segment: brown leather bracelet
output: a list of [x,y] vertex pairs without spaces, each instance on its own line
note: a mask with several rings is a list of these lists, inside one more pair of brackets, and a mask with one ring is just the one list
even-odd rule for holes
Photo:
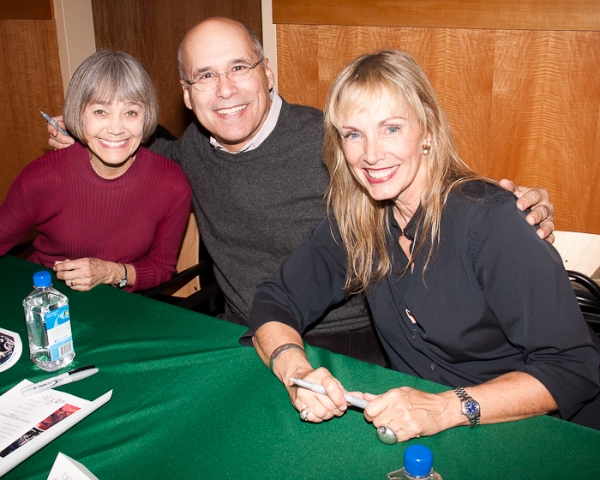
[[274,365],[277,359],[284,353],[288,351],[295,350],[300,350],[306,355],[304,348],[299,345],[291,343],[287,343],[289,344],[284,344],[276,348],[272,353],[270,357],[270,369],[274,374]]

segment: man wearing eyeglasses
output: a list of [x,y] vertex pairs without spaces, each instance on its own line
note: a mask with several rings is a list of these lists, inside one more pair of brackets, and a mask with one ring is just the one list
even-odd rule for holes
[[[195,114],[201,125],[191,124],[182,137],[175,141],[157,140],[150,148],[181,164],[194,190],[193,201],[203,241],[214,262],[217,281],[226,298],[225,319],[246,325],[256,286],[277,270],[282,261],[320,222],[327,213],[323,197],[329,179],[321,158],[323,113],[314,108],[289,104],[273,91],[274,77],[259,41],[252,31],[239,22],[224,18],[210,18],[196,25],[185,36],[179,48],[179,66],[184,102]],[[355,297],[341,305],[334,306],[316,326],[303,336],[308,343],[378,364],[387,364],[362,298]],[[553,207],[548,201],[546,192],[533,189],[518,200],[521,210],[537,203],[529,218],[531,224],[547,218],[540,231],[546,236],[551,235]],[[55,137],[49,145],[59,148],[72,141],[48,128]]]
[[[177,142],[157,141],[151,148],[181,163],[194,189],[194,203],[203,240],[215,264],[215,274],[226,299],[226,319],[246,325],[256,286],[276,270],[285,257],[305,238],[326,214],[323,198],[329,178],[321,158],[323,113],[313,108],[289,104],[273,91],[274,77],[259,41],[251,30],[231,19],[215,18],[199,23],[187,33],[179,48],[179,65],[184,101],[209,134],[192,125]],[[329,313],[305,338],[312,344],[381,364],[387,363],[375,335],[363,299],[355,298]]]

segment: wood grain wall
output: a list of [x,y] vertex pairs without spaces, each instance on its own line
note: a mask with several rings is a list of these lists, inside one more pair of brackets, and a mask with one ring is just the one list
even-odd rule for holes
[[[346,63],[359,54],[390,48],[405,50],[415,57],[428,75],[451,122],[460,154],[478,172],[498,179],[507,177],[522,185],[547,187],[556,208],[556,225],[558,229],[600,233],[600,77],[597,73],[600,57],[600,31],[431,28],[294,24],[289,15],[277,28],[279,75],[279,91],[289,101],[322,108],[329,85]],[[336,8],[350,10],[354,2],[341,1]],[[304,12],[320,2],[309,0]],[[274,0],[274,13],[280,0]],[[362,22],[369,23],[368,17],[362,16]],[[316,14],[312,23],[320,23]]]
[[56,28],[54,20],[0,20],[0,108],[2,125],[0,139],[0,203],[3,202],[11,184],[23,167],[44,153],[48,148],[48,136],[45,122],[40,114],[40,109],[52,114],[57,114],[62,110],[63,100],[63,89],[59,63]]
[[157,88],[161,112],[159,122],[177,136],[181,135],[189,123],[193,121],[193,113],[185,108],[180,87],[177,62],[177,49],[186,32],[199,21],[212,16],[225,16],[239,20],[248,25],[261,37],[262,31],[260,0],[211,0],[207,1],[187,0],[92,0],[97,49],[105,48],[123,50],[140,59],[154,81]]

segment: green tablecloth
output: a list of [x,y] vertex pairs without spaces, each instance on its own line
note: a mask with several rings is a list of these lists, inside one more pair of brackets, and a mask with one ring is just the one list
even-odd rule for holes
[[[377,440],[374,428],[365,421],[361,412],[351,410],[341,418],[318,425],[301,422],[284,389],[259,359],[254,350],[237,344],[245,328],[101,285],[90,292],[73,292],[57,280],[54,286],[69,296],[76,358],[73,367],[94,364],[101,370],[97,375],[60,389],[91,400],[111,389],[115,390],[111,401],[6,475],[5,479],[46,479],[58,451],[83,463],[102,480],[122,478],[163,479],[386,479],[386,473],[401,467],[404,449],[413,442],[428,445],[434,453],[434,466],[445,479],[600,478],[600,433],[549,417],[470,429],[461,427],[430,437],[388,447]],[[20,362],[0,375],[0,394],[25,378],[37,382],[49,376],[29,361],[25,325],[21,301],[32,289],[31,275],[41,267],[12,257],[0,258],[0,327],[19,332],[25,348]],[[308,346],[307,351],[312,364],[326,366],[347,388],[378,393],[399,385],[408,385],[435,392],[445,387]]]

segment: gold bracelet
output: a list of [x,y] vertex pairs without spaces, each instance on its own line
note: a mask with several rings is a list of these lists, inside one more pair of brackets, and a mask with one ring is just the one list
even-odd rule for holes
[[274,365],[277,359],[284,353],[288,351],[295,350],[300,350],[306,355],[304,348],[299,345],[291,343],[287,343],[289,344],[284,344],[276,348],[272,353],[270,357],[270,369],[274,374]]

